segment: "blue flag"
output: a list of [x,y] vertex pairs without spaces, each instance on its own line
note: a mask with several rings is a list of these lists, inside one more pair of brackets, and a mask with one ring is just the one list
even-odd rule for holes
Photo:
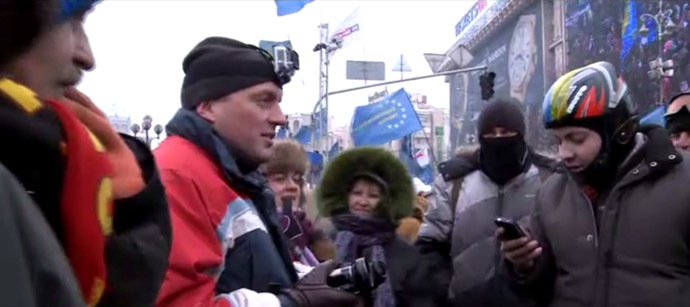
[[299,12],[309,3],[313,2],[313,0],[276,0],[277,12],[278,16],[283,16]]
[[309,174],[308,178],[308,182],[313,184],[317,184],[320,182],[322,174],[324,167],[324,159],[322,155],[318,152],[313,152],[309,151],[311,152],[307,152],[309,158],[310,164]]
[[294,140],[295,139],[303,145],[308,145],[311,143],[312,137],[312,131],[311,127],[307,126],[302,126],[299,130],[294,136]]
[[663,105],[656,108],[652,111],[646,115],[640,120],[640,124],[644,124],[647,125],[649,124],[654,125],[658,125],[664,127],[666,122],[665,123],[665,118],[664,116],[666,112],[665,105],[664,107]]
[[390,141],[398,139],[422,129],[421,123],[407,93],[404,89],[400,89],[379,102],[373,104],[357,107],[353,116],[352,135],[355,146],[381,145]]

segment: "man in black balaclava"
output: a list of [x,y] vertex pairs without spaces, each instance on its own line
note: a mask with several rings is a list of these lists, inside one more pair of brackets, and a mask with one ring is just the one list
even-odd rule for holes
[[423,254],[439,273],[436,282],[443,284],[437,287],[443,294],[450,293],[450,297],[436,303],[443,306],[531,306],[531,302],[515,297],[497,274],[500,270],[494,267],[500,255],[492,234],[496,228],[493,220],[498,216],[507,217],[523,223],[532,211],[536,192],[542,180],[551,173],[553,160],[531,153],[525,141],[525,121],[518,102],[499,99],[488,104],[479,116],[477,127],[480,149],[460,154],[452,160],[439,164],[439,171],[442,177],[436,180],[434,190],[435,196],[426,216],[426,220],[419,233],[417,244]]
[[525,132],[525,124],[524,117],[516,103],[503,100],[498,100],[489,104],[480,114],[477,124],[477,133],[480,145],[479,160],[481,170],[495,183],[501,186],[506,184],[510,180],[530,167],[529,152],[524,138]]

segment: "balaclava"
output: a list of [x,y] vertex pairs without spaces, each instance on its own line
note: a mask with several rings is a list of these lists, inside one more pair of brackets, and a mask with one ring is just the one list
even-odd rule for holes
[[[488,104],[482,111],[478,119],[477,128],[477,133],[479,137],[480,149],[480,165],[483,172],[493,181],[499,185],[503,185],[524,171],[528,165],[529,167],[527,145],[524,139],[525,131],[525,124],[524,117],[516,102],[499,99]],[[501,127],[518,134],[508,137],[487,138],[483,135],[489,133],[496,127]]]

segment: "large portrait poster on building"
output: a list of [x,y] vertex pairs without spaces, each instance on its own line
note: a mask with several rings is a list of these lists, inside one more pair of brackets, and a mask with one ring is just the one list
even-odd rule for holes
[[[511,98],[519,102],[528,119],[527,138],[530,143],[534,144],[539,143],[539,111],[544,95],[543,62],[542,51],[542,24],[540,6],[533,5],[522,12],[496,32],[493,36],[488,38],[472,52],[474,59],[468,66],[487,65],[490,71],[496,72],[495,87],[495,98]],[[479,77],[482,71],[452,76],[450,80],[451,86],[451,145],[454,150],[465,145],[476,143],[477,139],[475,131],[477,116],[487,102],[481,100],[481,90],[479,84]]]
[[[690,41],[690,1],[641,1],[580,0],[566,2],[566,23],[568,55],[568,69],[574,69],[598,61],[607,61],[613,63],[622,77],[628,84],[641,112],[647,112],[676,93],[689,90],[690,74],[689,39]],[[669,78],[650,77],[650,62],[659,59],[663,61],[673,60],[673,76]],[[646,17],[651,15],[659,16],[658,20]]]

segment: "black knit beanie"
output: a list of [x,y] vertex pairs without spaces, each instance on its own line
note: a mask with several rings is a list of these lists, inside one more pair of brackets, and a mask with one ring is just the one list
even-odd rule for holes
[[523,114],[519,107],[519,103],[515,100],[508,100],[498,99],[489,103],[480,113],[477,123],[477,131],[479,137],[489,132],[494,128],[499,126],[518,133],[523,136],[525,136],[525,122]]
[[220,98],[246,88],[266,82],[273,82],[281,86],[274,71],[273,63],[256,47],[241,42],[236,40],[222,37],[208,37],[195,46],[185,58],[183,62],[183,70],[185,74],[181,95],[182,106],[187,109],[193,109],[201,102]]

